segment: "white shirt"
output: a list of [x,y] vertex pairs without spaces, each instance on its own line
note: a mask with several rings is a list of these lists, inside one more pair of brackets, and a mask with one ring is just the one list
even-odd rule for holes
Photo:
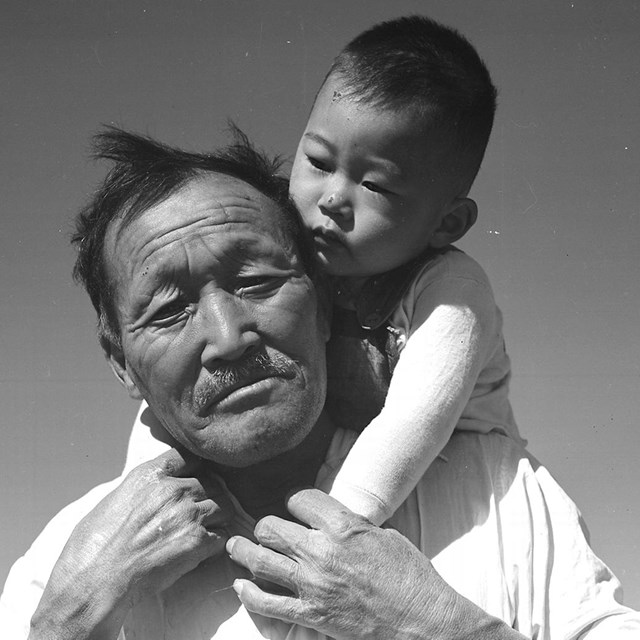
[[[363,430],[345,463],[333,487],[332,495],[351,509],[364,515],[377,524],[385,522],[403,501],[448,441],[454,429],[486,433],[497,430],[524,444],[518,432],[509,400],[510,361],[505,349],[501,313],[497,305],[487,276],[479,264],[460,250],[451,249],[426,262],[416,275],[389,319],[400,352],[382,410]],[[350,385],[344,384],[344,394],[350,394]]]
[[[640,637],[640,615],[622,606],[620,585],[607,567],[594,555],[585,538],[576,507],[545,470],[513,440],[498,433],[485,434],[457,432],[390,522],[432,559],[435,568],[452,587],[491,614],[502,619],[525,635],[540,640],[604,640]],[[281,640],[326,640],[314,631],[248,614],[229,587],[238,571],[225,554],[204,563],[162,593],[137,606],[129,616],[120,637],[147,640],[208,640],[269,638]],[[98,487],[64,509],[47,526],[28,552],[12,567],[0,603],[0,628],[4,637],[16,640],[27,638],[31,618],[56,559],[76,523],[120,482],[121,478]],[[339,429],[316,481],[326,491],[357,436]],[[240,510],[234,529],[249,532],[254,522]]]

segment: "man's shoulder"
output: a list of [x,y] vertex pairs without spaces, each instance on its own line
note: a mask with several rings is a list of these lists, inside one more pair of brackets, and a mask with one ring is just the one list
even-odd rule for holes
[[111,492],[122,482],[123,478],[119,477],[98,485],[89,490],[81,497],[62,508],[49,522],[45,527],[34,543],[34,545],[39,544],[41,538],[46,537],[54,537],[59,534],[63,534],[67,529],[70,535],[72,530],[80,520],[100,502],[105,496]]
[[32,583],[44,584],[69,537],[77,524],[109,493],[115,489],[123,478],[117,478],[111,481],[101,484],[93,488],[80,498],[67,505],[51,519],[26,552],[13,566],[6,583],[3,599],[11,591]]

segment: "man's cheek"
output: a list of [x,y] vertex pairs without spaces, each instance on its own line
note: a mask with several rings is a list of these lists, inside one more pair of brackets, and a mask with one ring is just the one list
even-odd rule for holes
[[169,331],[164,329],[155,331],[148,330],[139,336],[134,345],[136,355],[141,367],[148,369],[165,366],[165,361],[171,360],[177,363],[179,359],[184,359],[188,357],[188,350],[185,348],[183,331]]
[[138,351],[138,357],[131,361],[132,368],[137,378],[136,383],[142,386],[138,388],[144,388],[146,393],[150,393],[158,397],[159,393],[166,395],[176,390],[177,382],[180,378],[180,362],[172,357],[171,350],[158,343],[149,343]]
[[309,335],[309,328],[311,324],[311,318],[315,318],[317,307],[316,296],[311,283],[307,276],[305,276],[292,281],[286,289],[282,291],[277,302],[279,308],[278,319],[279,325],[289,333],[296,333]]
[[124,346],[125,354],[129,362],[133,363],[137,369],[141,369],[148,360],[152,359],[162,352],[162,338],[145,327],[134,332],[125,339]]

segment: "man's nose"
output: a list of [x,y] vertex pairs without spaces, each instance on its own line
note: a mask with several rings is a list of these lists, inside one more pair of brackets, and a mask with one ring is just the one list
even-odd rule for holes
[[202,299],[199,305],[198,319],[203,342],[201,357],[202,365],[206,368],[214,367],[221,361],[228,361],[237,360],[245,354],[259,347],[261,339],[254,326],[252,318],[245,307],[244,302],[232,293],[219,292],[215,295],[209,295]]

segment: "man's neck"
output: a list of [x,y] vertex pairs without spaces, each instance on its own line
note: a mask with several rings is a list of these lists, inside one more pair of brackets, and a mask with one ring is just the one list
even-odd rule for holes
[[324,463],[325,457],[335,431],[335,426],[324,411],[315,426],[305,440],[295,448],[270,460],[244,468],[226,468],[219,470],[229,490],[239,502],[247,513],[256,519],[269,515],[276,515],[282,517],[290,517],[285,507],[285,499],[290,491],[296,488],[313,485],[320,467]]

